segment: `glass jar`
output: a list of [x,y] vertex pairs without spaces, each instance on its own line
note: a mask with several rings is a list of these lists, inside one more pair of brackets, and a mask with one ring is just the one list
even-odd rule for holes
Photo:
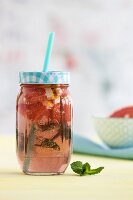
[[17,154],[18,160],[21,167],[24,173],[33,175],[62,174],[64,173],[69,163],[72,150],[72,107],[69,92],[69,72],[38,72],[34,73],[30,72],[20,72],[20,83],[21,89],[19,94],[17,98],[16,115],[16,132]]

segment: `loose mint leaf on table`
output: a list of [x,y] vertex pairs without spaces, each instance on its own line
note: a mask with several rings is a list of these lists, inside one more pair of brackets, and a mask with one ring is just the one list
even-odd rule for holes
[[83,173],[82,172],[83,165],[81,161],[75,161],[77,162],[73,162],[71,165],[72,170],[76,173],[79,174]]
[[92,169],[88,172],[88,175],[92,175],[100,173],[104,168],[105,167],[98,167],[100,168]]
[[88,175],[88,173],[89,173],[91,169],[89,168],[91,168],[89,163],[84,163],[86,164],[83,164],[82,170],[82,174],[80,175]]
[[73,171],[81,176],[90,175],[92,175],[100,173],[104,168],[105,167],[100,167],[95,169],[91,169],[91,167],[89,163],[85,163],[84,165],[81,161],[75,161],[77,162],[73,162],[71,165],[71,167]]

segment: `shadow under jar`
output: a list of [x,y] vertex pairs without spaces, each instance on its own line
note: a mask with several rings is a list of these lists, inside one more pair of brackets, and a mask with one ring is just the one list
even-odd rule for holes
[[[16,115],[16,133],[17,155],[18,160],[21,167],[24,173],[34,175],[41,175],[62,174],[64,173],[70,161],[70,157],[72,152],[72,107],[68,88],[69,86],[69,72],[39,72],[33,73],[29,72],[20,72],[20,79],[21,89],[17,98]],[[55,77],[56,75],[57,79],[53,79],[50,77]]]

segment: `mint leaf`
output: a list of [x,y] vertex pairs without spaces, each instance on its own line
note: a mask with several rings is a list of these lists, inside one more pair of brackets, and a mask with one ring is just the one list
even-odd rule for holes
[[92,169],[88,172],[88,175],[92,175],[100,173],[104,168],[105,167],[98,167],[100,168]]
[[92,175],[100,173],[104,168],[105,167],[100,167],[95,169],[91,169],[91,168],[90,164],[86,162],[84,165],[81,161],[75,161],[77,162],[73,162],[71,165],[71,167],[73,171],[81,176],[90,175]]
[[81,161],[75,161],[77,162],[73,162],[71,165],[72,170],[76,173],[79,174],[83,173],[82,172],[83,165]]
[[82,170],[82,174],[79,175],[88,175],[88,174],[90,171],[90,164],[88,163],[84,163],[86,164],[83,164]]

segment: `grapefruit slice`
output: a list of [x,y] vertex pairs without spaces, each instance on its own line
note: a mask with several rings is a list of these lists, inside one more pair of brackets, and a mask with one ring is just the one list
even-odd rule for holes
[[129,107],[125,107],[118,110],[114,112],[110,115],[110,117],[123,118],[133,118],[133,106],[127,106]]

